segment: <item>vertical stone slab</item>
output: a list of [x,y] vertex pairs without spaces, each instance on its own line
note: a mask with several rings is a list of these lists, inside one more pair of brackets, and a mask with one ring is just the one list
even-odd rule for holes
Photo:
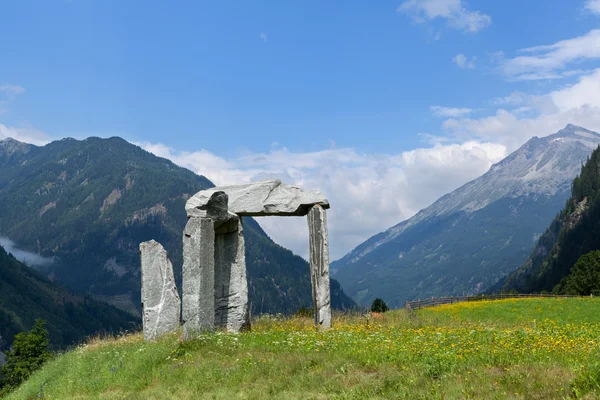
[[248,287],[246,274],[245,253],[245,245],[241,218],[237,217],[237,226],[234,225],[235,230],[221,233],[217,232],[215,236],[215,325],[230,332],[238,332],[248,329],[250,325],[248,307]]
[[180,298],[177,291],[172,265],[165,250],[160,243],[152,240],[140,244],[142,289],[141,293],[143,312],[143,334],[146,341],[155,339],[178,328],[180,320],[181,308]]
[[326,210],[319,205],[314,205],[310,210],[307,216],[308,220],[309,233],[310,263],[313,302],[315,315],[315,324],[320,327],[326,329],[330,328],[331,324],[330,285],[329,260],[329,249]]
[[182,317],[185,339],[192,337],[194,333],[214,329],[215,323],[215,285],[214,281],[215,273],[215,252],[214,248],[215,240],[214,224],[212,219],[192,217],[188,221],[184,231],[183,240],[182,299]]

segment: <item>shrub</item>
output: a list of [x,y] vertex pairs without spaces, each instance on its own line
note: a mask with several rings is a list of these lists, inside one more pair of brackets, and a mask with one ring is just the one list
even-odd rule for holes
[[33,372],[41,367],[45,362],[51,358],[51,354],[48,350],[49,341],[48,336],[48,332],[45,327],[45,321],[37,319],[31,331],[19,333],[15,337],[11,348],[6,355],[6,363],[2,368],[3,381],[1,385],[10,388],[15,388],[28,378]]
[[389,310],[389,308],[385,302],[381,299],[380,298],[376,298],[372,304],[371,308],[371,312],[377,312],[381,313],[385,312]]
[[559,291],[566,294],[581,295],[600,295],[600,251],[592,251],[580,257],[571,270],[570,274],[564,278],[559,287]]

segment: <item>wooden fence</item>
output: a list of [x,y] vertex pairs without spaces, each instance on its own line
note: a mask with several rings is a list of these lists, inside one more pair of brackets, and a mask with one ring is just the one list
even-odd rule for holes
[[413,315],[415,315],[414,310],[429,307],[434,307],[440,305],[462,302],[490,300],[497,300],[513,298],[562,298],[581,297],[583,296],[571,295],[536,294],[497,294],[495,295],[485,295],[465,296],[443,297],[436,298],[432,297],[427,299],[410,301],[406,301],[406,309]]

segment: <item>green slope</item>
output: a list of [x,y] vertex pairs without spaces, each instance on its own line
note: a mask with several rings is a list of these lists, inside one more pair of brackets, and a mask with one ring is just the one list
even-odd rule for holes
[[[198,191],[213,186],[209,180],[143,150],[119,138],[102,139],[89,138],[82,141],[65,139],[40,147],[12,144],[0,149],[0,203],[7,206],[0,208],[0,236],[7,236],[21,247],[48,257],[55,257],[55,262],[41,270],[47,275],[78,291],[85,292],[134,313],[140,310],[139,243],[153,238],[164,245],[175,266],[177,280],[181,278],[182,248],[182,233],[187,219],[184,208],[187,199]],[[253,312],[290,312],[311,304],[309,269],[305,261],[271,241],[253,220],[246,218],[247,262]],[[335,307],[352,306],[353,302],[333,282],[332,301]]]
[[36,318],[46,319],[51,342],[54,347],[63,347],[70,344],[79,342],[86,336],[104,332],[116,332],[136,329],[139,323],[138,319],[125,312],[87,297],[75,296],[69,291],[54,284],[37,272],[16,260],[13,256],[6,253],[4,249],[0,246],[0,336],[3,340],[4,347],[10,344],[15,334],[25,330],[31,329]]

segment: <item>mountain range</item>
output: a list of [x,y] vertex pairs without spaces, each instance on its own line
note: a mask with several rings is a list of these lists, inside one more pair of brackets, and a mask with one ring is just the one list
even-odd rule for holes
[[570,196],[571,183],[581,169],[582,164],[600,142],[600,134],[572,125],[548,137],[534,137],[503,160],[492,166],[487,173],[444,196],[412,217],[367,240],[341,259],[332,264],[333,275],[339,280],[349,295],[362,305],[369,304],[376,297],[382,297],[393,306],[401,306],[405,300],[435,296],[472,294],[485,291],[516,269],[527,259],[542,234]]
[[[180,284],[182,257],[182,234],[187,218],[184,207],[186,200],[198,191],[215,186],[208,179],[156,156],[120,138],[101,139],[92,137],[81,141],[69,138],[53,142],[40,147],[8,139],[0,141],[0,225],[0,237],[9,238],[22,250],[34,253],[48,262],[39,263],[35,268],[53,281],[137,315],[140,310],[140,288],[139,243],[151,239],[159,241],[167,250],[174,265],[177,280]],[[245,218],[244,223],[250,300],[253,313],[290,313],[312,304],[309,268],[305,260],[273,242],[253,219]],[[344,294],[338,282],[332,279],[332,306],[341,309],[352,307],[356,304]]]

